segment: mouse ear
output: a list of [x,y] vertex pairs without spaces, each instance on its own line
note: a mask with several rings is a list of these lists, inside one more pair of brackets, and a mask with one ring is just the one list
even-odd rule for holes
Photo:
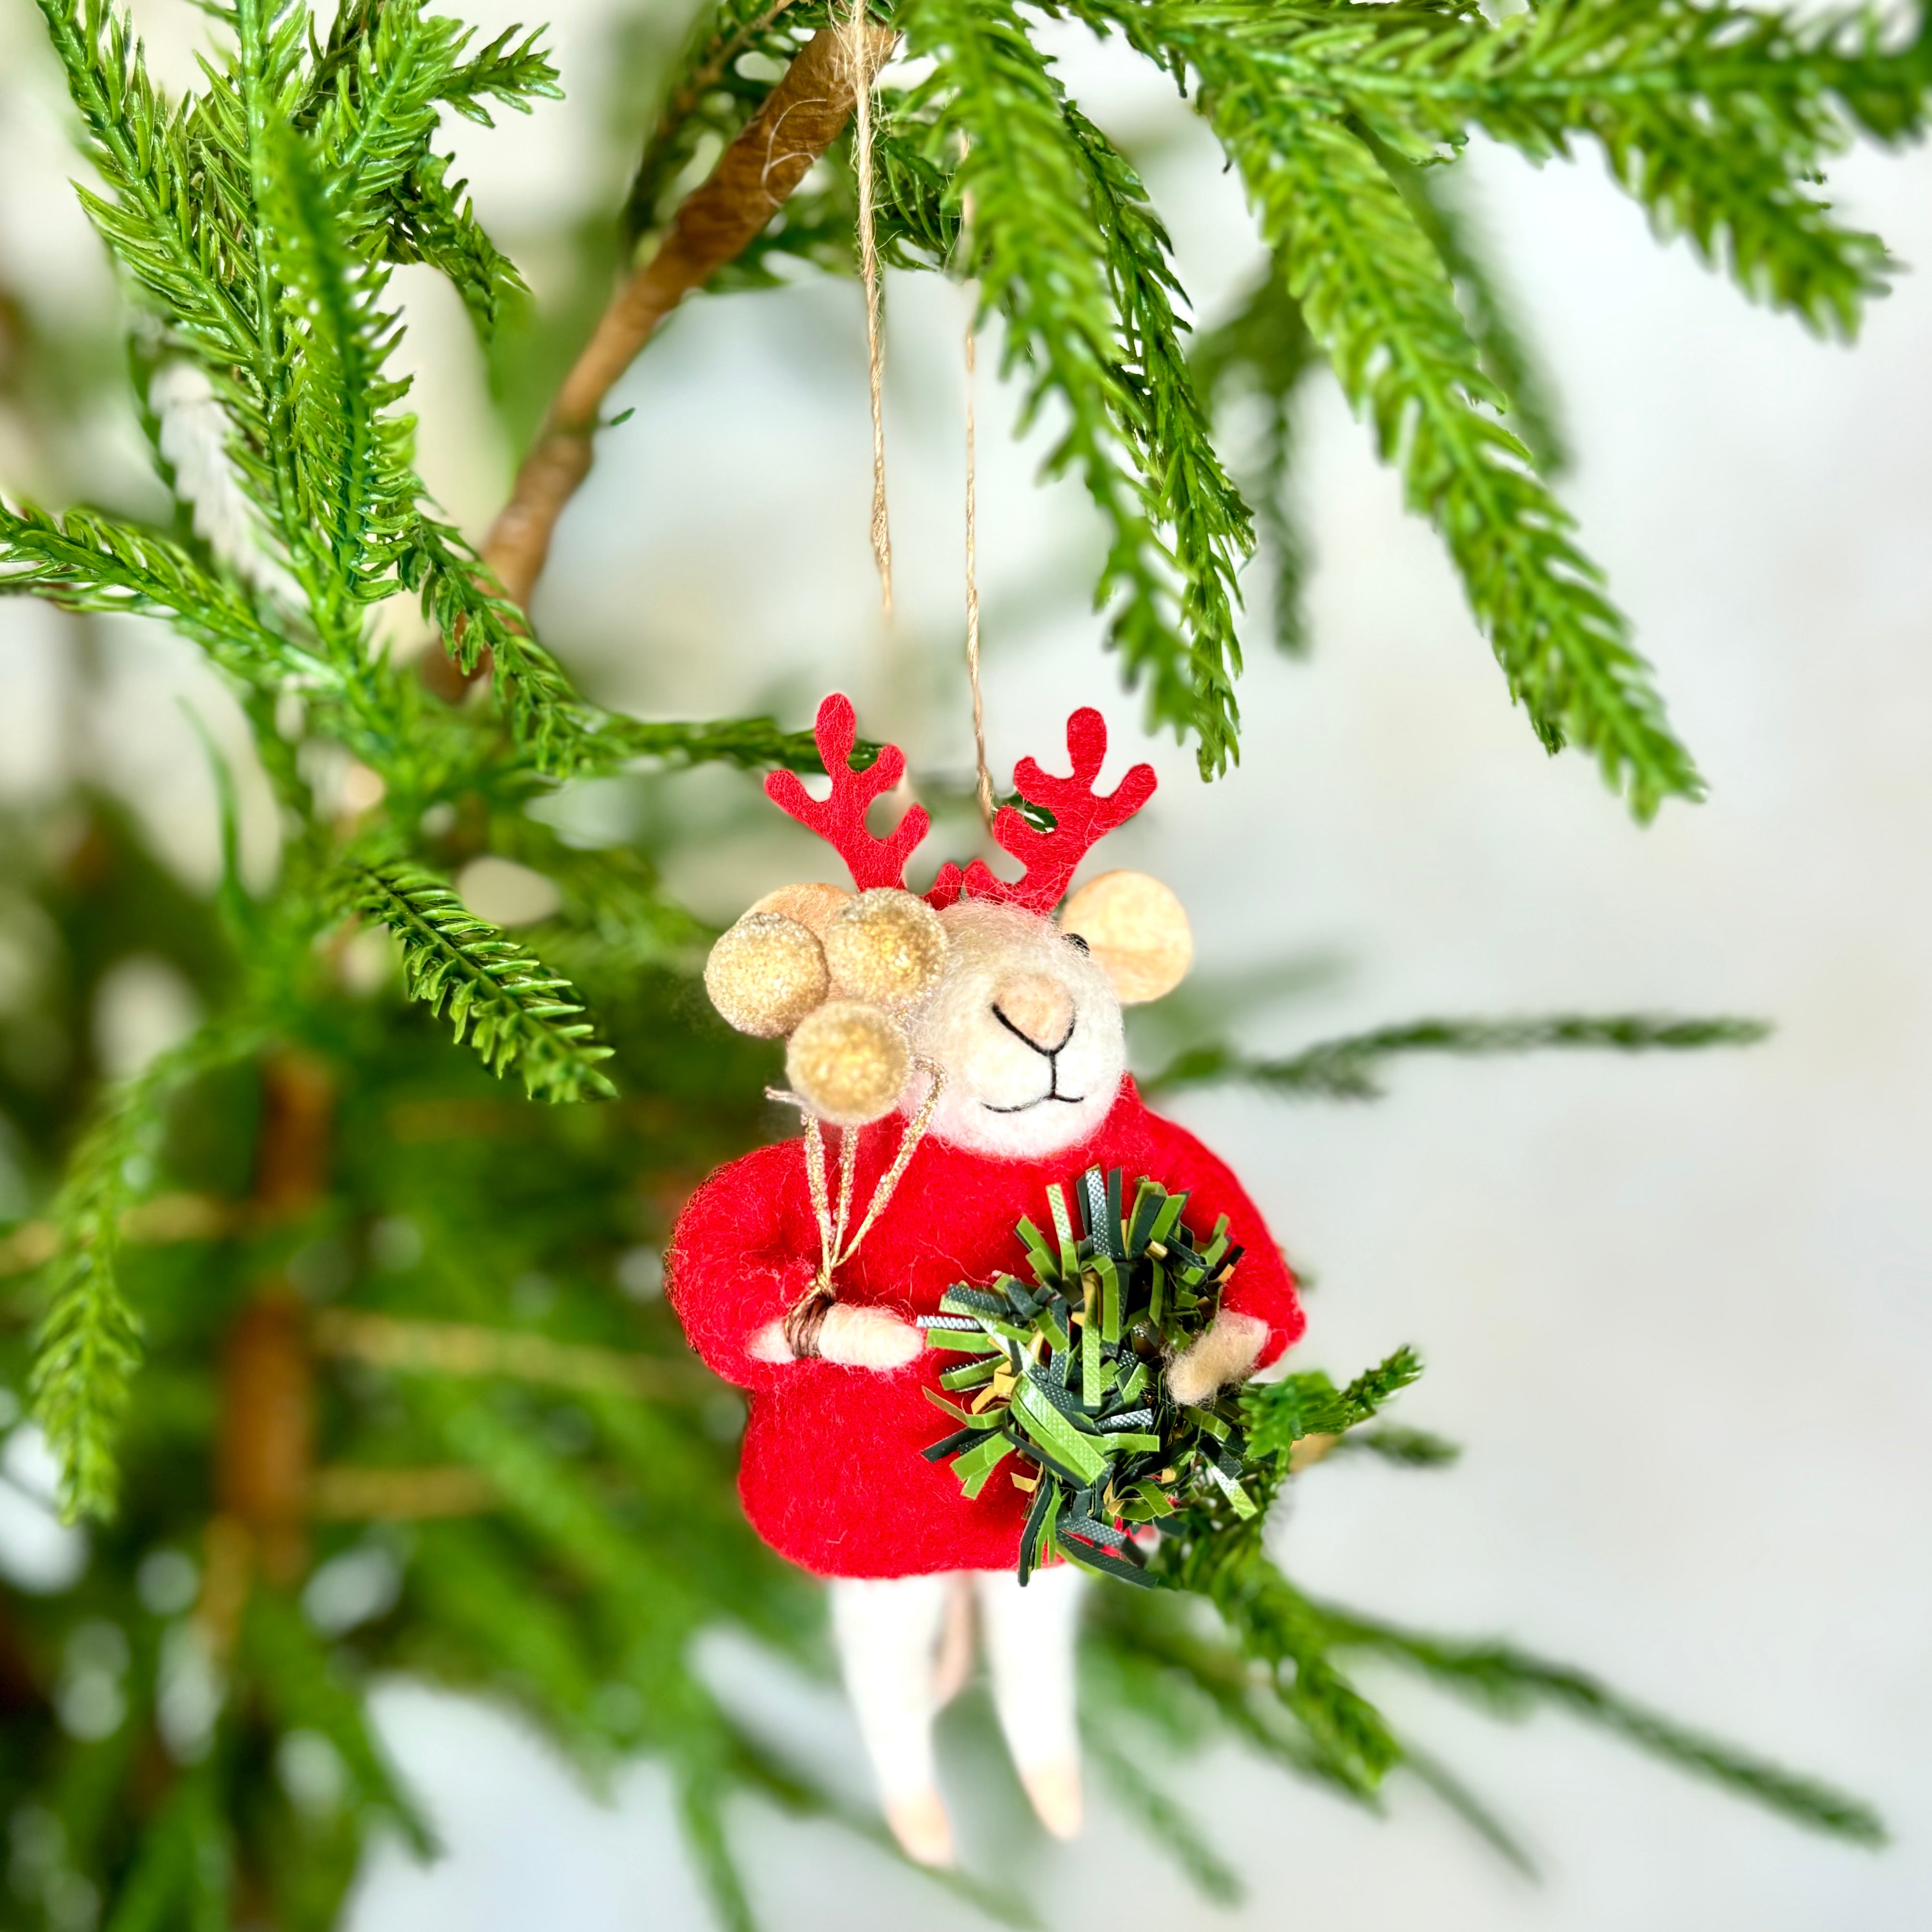
[[853,895],[836,886],[814,882],[783,886],[766,894],[749,908],[747,915],[772,913],[803,925],[823,940],[827,925],[834,916],[853,902]]
[[1062,932],[1084,938],[1124,1005],[1157,999],[1178,986],[1192,963],[1192,940],[1186,914],[1177,896],[1161,882],[1145,873],[1120,869],[1098,875],[1071,895],[1057,921]]

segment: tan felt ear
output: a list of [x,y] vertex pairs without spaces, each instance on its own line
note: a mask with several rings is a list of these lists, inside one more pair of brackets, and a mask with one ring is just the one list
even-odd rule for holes
[[1122,1004],[1142,1003],[1160,998],[1178,984],[1192,963],[1192,940],[1186,914],[1176,896],[1161,882],[1144,873],[1121,869],[1097,876],[1072,894],[1058,918],[1062,931],[1082,937],[1106,972]]
[[833,916],[852,901],[853,895],[835,886],[815,882],[783,886],[764,896],[748,910],[750,914],[774,914],[802,924],[823,939],[826,926]]

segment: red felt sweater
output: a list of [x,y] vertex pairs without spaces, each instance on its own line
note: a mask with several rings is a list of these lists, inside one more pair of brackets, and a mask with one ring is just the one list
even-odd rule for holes
[[[716,1372],[751,1393],[739,1486],[749,1521],[772,1548],[805,1568],[826,1576],[872,1577],[1015,1566],[1028,1499],[1000,1473],[976,1500],[966,1500],[950,1467],[925,1461],[919,1452],[954,1426],[923,1394],[956,1358],[934,1352],[887,1374],[813,1360],[767,1364],[746,1353],[752,1336],[786,1312],[814,1279],[820,1246],[800,1139],[763,1148],[718,1170],[692,1197],[675,1230],[667,1270],[668,1294],[693,1345]],[[1046,1188],[1096,1164],[1123,1169],[1128,1190],[1144,1174],[1190,1195],[1186,1222],[1204,1236],[1223,1213],[1245,1252],[1223,1295],[1222,1307],[1267,1322],[1263,1366],[1300,1336],[1304,1323],[1292,1278],[1258,1210],[1226,1167],[1186,1131],[1148,1111],[1130,1078],[1102,1126],[1089,1140],[1040,1161],[994,1160],[927,1138],[917,1148],[886,1210],[839,1274],[842,1301],[892,1309],[908,1318],[935,1312],[947,1288],[1022,1268],[1024,1253],[1013,1230],[1022,1214],[1048,1226]],[[897,1147],[902,1123],[894,1120],[862,1132],[857,1159],[855,1217]]]

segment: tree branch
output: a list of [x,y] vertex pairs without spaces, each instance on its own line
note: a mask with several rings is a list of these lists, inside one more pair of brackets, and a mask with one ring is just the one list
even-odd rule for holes
[[[616,295],[559,392],[482,550],[512,602],[525,607],[543,568],[558,518],[590,470],[598,415],[606,397],[659,323],[679,302],[748,246],[836,136],[855,104],[855,76],[843,33],[827,28],[805,46],[752,121],[724,151],[710,176],[682,203],[660,247]],[[897,34],[870,24],[864,28],[869,68],[874,71],[891,54]]]

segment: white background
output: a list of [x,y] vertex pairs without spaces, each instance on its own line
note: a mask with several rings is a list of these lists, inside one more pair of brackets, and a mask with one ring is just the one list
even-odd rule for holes
[[[1922,278],[1878,306],[1854,354],[1749,307],[1679,244],[1660,249],[1598,160],[1532,171],[1507,155],[1478,154],[1486,222],[1556,376],[1580,460],[1568,496],[1712,784],[1709,802],[1637,830],[1578,758],[1546,760],[1459,602],[1429,533],[1324,380],[1310,390],[1301,496],[1318,556],[1306,665],[1270,655],[1258,611],[1240,770],[1204,788],[1172,744],[1152,752],[1161,794],[1112,861],[1143,864],[1184,892],[1206,979],[1285,962],[1294,994],[1254,1010],[1248,1044],[1281,1051],[1328,1034],[1420,1015],[1582,1009],[1762,1014],[1779,1028],[1749,1053],[1413,1066],[1376,1107],[1290,1105],[1238,1092],[1190,1096],[1175,1109],[1238,1165],[1296,1256],[1317,1273],[1306,1355],[1343,1373],[1412,1340],[1430,1371],[1403,1418],[1466,1445],[1461,1466],[1439,1475],[1348,1466],[1301,1484],[1281,1546],[1298,1576],[1323,1592],[1426,1626],[1507,1635],[1582,1664],[1662,1708],[1854,1786],[1886,1814],[1896,1844],[1873,1856],[1816,1840],[1553,1718],[1500,1730],[1414,1687],[1376,1678],[1416,1731],[1520,1827],[1545,1870],[1540,1885],[1516,1876],[1412,1790],[1385,1821],[1231,1758],[1210,1759],[1190,1780],[1220,1844],[1245,1868],[1251,1900],[1229,1917],[1202,1903],[1103,1808],[1074,1858],[1041,1851],[1018,1874],[1054,1927],[1918,1928],[1932,1909],[1932,296]],[[603,440],[590,487],[572,512],[539,607],[550,636],[603,693],[658,716],[781,704],[791,722],[836,681],[905,741],[915,764],[959,769],[968,756],[959,628],[956,292],[926,278],[894,284],[889,344],[891,476],[902,606],[896,646],[880,637],[864,538],[868,479],[861,323],[849,284],[710,302],[680,316],[613,400],[638,413]],[[380,1855],[352,1914],[356,1932],[592,1931],[705,1922],[648,1768],[600,1810],[507,1720],[403,1684],[382,1703],[394,1750],[419,1781],[452,1855],[427,1871]],[[1136,712],[1100,656],[1076,570],[1095,541],[1076,490],[1030,481],[1040,447],[1004,440],[1007,413],[982,382],[982,551],[994,764],[1058,750],[1057,719],[1097,698],[1125,754]],[[480,206],[542,288],[548,227],[608,174],[599,0],[562,10],[556,40],[574,104],[459,138]],[[1069,73],[1090,107],[1148,156],[1201,314],[1210,321],[1253,270],[1256,244],[1237,190],[1164,86],[1070,40]],[[0,0],[0,263],[81,305],[108,298],[92,243],[64,198],[58,114],[41,97],[26,0]],[[772,1924],[800,1928],[982,1923],[965,1906],[831,1836],[746,1811],[741,1840]],[[116,640],[118,706],[77,754],[114,764],[190,869],[206,866],[209,812],[202,766],[157,701],[190,685],[184,654],[146,632]],[[406,277],[431,487],[474,528],[508,480],[480,406],[480,376],[453,301]],[[19,605],[0,608],[0,751],[15,790],[52,782],[59,764],[63,634]],[[716,835],[692,838],[672,876],[704,911],[728,916],[801,849],[746,817],[742,782],[718,774],[676,782]],[[1836,177],[1849,208],[1912,263],[1932,260],[1932,170],[1922,154],[1850,160]],[[848,1720],[827,1695],[721,1647],[718,1672],[856,1778]],[[171,72],[194,16],[137,7]],[[964,1807],[969,1852],[1012,1816],[1010,1792]]]

